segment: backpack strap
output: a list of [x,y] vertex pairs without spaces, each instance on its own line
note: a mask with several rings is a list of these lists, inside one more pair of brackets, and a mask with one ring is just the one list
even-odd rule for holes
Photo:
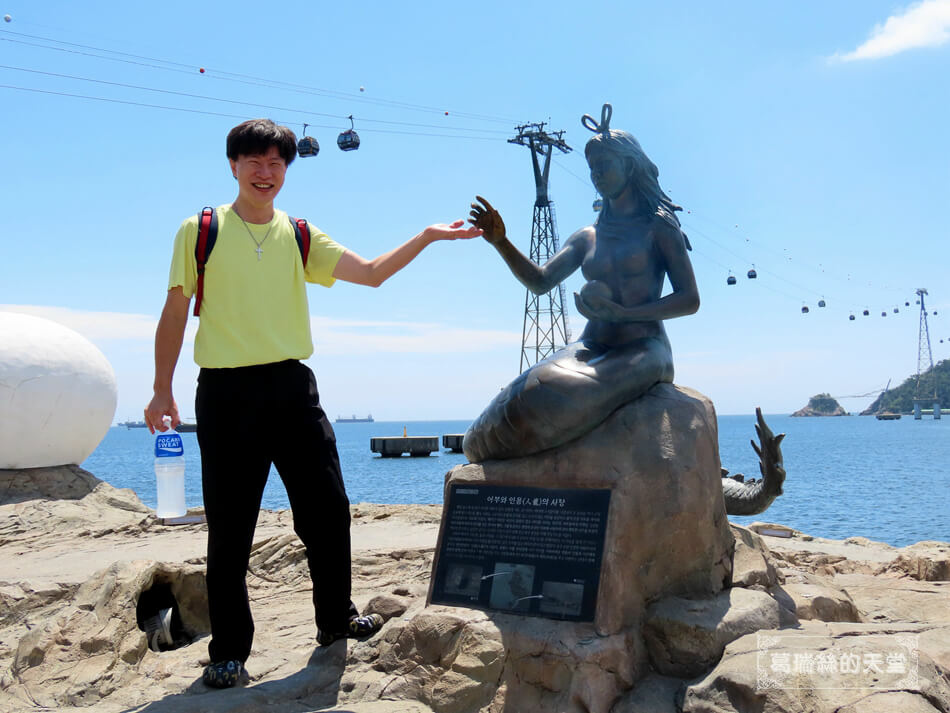
[[205,266],[216,241],[218,226],[216,211],[210,207],[205,207],[198,215],[198,235],[195,246],[195,256],[197,267],[197,276],[195,304],[193,312],[193,316],[199,316],[203,293],[203,289]]
[[[198,215],[198,235],[195,246],[195,256],[197,268],[197,280],[193,316],[199,316],[201,303],[203,298],[203,290],[205,267],[216,240],[218,229],[218,222],[216,212],[212,207],[205,207]],[[298,219],[290,218],[294,230],[296,242],[302,258],[302,264],[306,267],[310,249],[311,237],[308,222],[304,219]]]
[[302,263],[305,269],[306,267],[310,250],[311,238],[308,222],[304,219],[289,218],[294,227],[295,237],[302,259]]

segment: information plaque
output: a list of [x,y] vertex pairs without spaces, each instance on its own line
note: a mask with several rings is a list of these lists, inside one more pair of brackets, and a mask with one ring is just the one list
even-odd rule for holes
[[458,605],[573,621],[594,621],[610,495],[610,490],[515,487],[493,485],[452,483],[449,490],[430,601],[435,604]]

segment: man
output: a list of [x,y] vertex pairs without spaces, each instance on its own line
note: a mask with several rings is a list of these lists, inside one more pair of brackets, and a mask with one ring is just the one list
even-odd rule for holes
[[[397,248],[372,260],[363,259],[310,225],[311,247],[305,266],[289,216],[273,206],[283,185],[286,169],[296,156],[296,138],[291,130],[263,118],[238,124],[227,136],[227,155],[239,190],[235,202],[217,208],[218,238],[206,264],[194,356],[200,370],[196,395],[197,436],[201,452],[203,497],[208,527],[207,580],[212,636],[203,681],[212,687],[229,687],[249,680],[244,665],[250,653],[254,628],[244,579],[264,487],[272,462],[285,484],[294,519],[294,529],[305,545],[311,575],[319,645],[328,645],[344,637],[363,638],[375,634],[384,623],[378,613],[360,617],[351,600],[349,510],[332,428],[320,405],[314,375],[301,361],[313,353],[305,281],[330,287],[336,279],[376,287],[412,261],[431,242],[479,236],[481,231],[458,222],[430,226]],[[156,333],[154,395],[144,414],[151,432],[167,430],[162,420],[168,415],[174,428],[181,421],[172,391],[172,377],[181,349],[191,298],[199,281],[195,253],[199,219],[185,220],[176,236],[167,297]]]

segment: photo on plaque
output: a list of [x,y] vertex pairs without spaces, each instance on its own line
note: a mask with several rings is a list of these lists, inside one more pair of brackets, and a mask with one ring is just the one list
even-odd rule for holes
[[480,565],[453,563],[448,567],[445,584],[445,592],[449,594],[470,597],[475,600],[479,597],[483,569]]
[[449,486],[431,580],[429,603],[471,607],[572,621],[594,621],[610,499],[610,489],[548,488],[486,484],[456,483]]
[[542,595],[539,608],[542,613],[557,617],[572,616],[579,616],[582,610],[584,591],[584,584],[546,581],[542,585]]
[[535,567],[530,565],[497,562],[492,577],[492,583],[489,604],[494,609],[514,611],[528,611],[532,597],[535,574]]

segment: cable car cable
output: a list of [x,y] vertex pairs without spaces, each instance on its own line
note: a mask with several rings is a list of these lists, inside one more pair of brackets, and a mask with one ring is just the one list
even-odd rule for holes
[[[708,234],[701,230],[691,223],[684,223],[690,232],[699,234],[709,241],[743,261],[747,261],[747,257],[738,255],[737,253],[721,243],[717,241]],[[790,280],[782,276],[771,270],[760,270],[798,289],[817,296],[821,291],[811,289]],[[864,301],[855,302],[836,298],[835,302],[846,306],[850,305],[853,309],[860,309]],[[874,283],[869,283],[870,287],[876,290]],[[693,212],[688,212],[692,216]],[[896,290],[897,288],[889,288]]]
[[[121,56],[112,57],[59,47],[53,47],[11,38],[0,35],[0,40],[51,50],[71,53],[94,58],[120,62],[152,68],[189,74],[193,73],[195,65],[139,55],[51,38],[5,30],[2,35],[15,35],[98,52],[103,52]],[[217,72],[217,78],[273,88],[278,87],[298,92],[311,93],[338,99],[343,99],[396,107],[415,111],[444,113],[445,109],[405,102],[368,97],[364,94],[343,92],[231,72],[205,67],[212,72]],[[450,110],[453,115],[476,120],[509,124],[518,122],[513,119],[454,110]],[[159,65],[125,59],[129,57],[150,62],[159,62]],[[215,78],[214,74],[208,78]]]
[[[801,259],[793,261],[791,256],[781,254],[767,243],[747,236],[744,238],[746,242],[753,243],[758,247],[767,251],[780,258],[783,262],[787,261],[793,264],[819,272],[826,277],[845,283],[854,283],[850,278],[845,279],[823,267],[820,262],[817,267],[812,263]],[[734,234],[733,230],[726,228],[721,224],[708,218],[694,210],[690,210],[688,214],[699,220],[707,223],[730,235]],[[904,293],[906,288],[892,285],[868,283],[872,289],[882,289]]]
[[[0,65],[0,69],[5,69],[28,73],[132,89],[205,100],[282,111],[296,112],[310,116],[317,116],[336,119],[344,119],[348,116],[318,112],[310,110],[270,105],[223,98],[146,86],[130,84],[74,75],[51,72],[7,65]],[[467,127],[453,127],[407,122],[392,121],[360,117],[355,117],[361,121],[399,126],[405,126],[455,131],[462,131],[503,134],[508,134],[498,130]]]
[[[181,107],[153,104],[142,102],[101,97],[12,85],[0,84],[0,89],[9,89],[44,94],[141,107],[175,111],[245,120],[253,117],[246,115],[233,114]],[[365,129],[369,132],[384,134],[418,136],[428,138],[443,138],[473,140],[498,141],[493,137],[464,136],[380,129]],[[308,121],[308,126],[327,129],[337,129],[338,127],[326,125],[310,124]],[[298,122],[275,119],[278,123],[287,124],[297,123]]]
[[[683,225],[691,233],[695,233],[714,245],[745,263],[750,262],[746,256],[741,255],[718,241],[707,233],[699,229],[695,225],[684,220]],[[822,295],[819,305],[824,301],[824,297],[820,291],[810,289],[786,279],[769,270],[764,270],[759,270],[798,289],[817,296]],[[589,185],[589,181],[581,178],[555,158],[554,163],[585,185]],[[694,249],[695,253],[729,271],[729,267],[714,259],[708,254],[703,251]],[[765,288],[775,293],[796,301],[800,300],[800,296],[796,297],[771,287],[762,283]],[[834,304],[848,305],[848,301],[835,299]],[[859,308],[860,303],[850,303],[853,308]],[[711,221],[705,220],[717,227],[721,227]],[[688,215],[694,215],[691,210]]]

